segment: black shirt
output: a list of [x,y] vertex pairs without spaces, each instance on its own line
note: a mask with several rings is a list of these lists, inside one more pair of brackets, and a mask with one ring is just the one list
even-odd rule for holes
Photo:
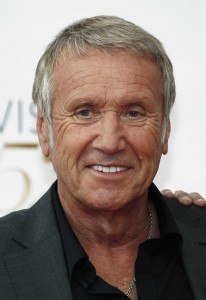
[[[149,198],[154,204],[156,208],[159,222],[160,238],[148,240],[140,245],[138,255],[135,266],[135,273],[138,290],[138,300],[194,300],[192,293],[182,262],[180,254],[183,240],[173,219],[161,195],[153,183],[149,190]],[[71,228],[67,220],[60,202],[57,191],[57,184],[55,183],[52,189],[52,195],[56,214],[61,236],[63,243],[69,278],[71,282],[72,293],[74,300],[96,300],[100,299],[127,300],[129,299],[122,291],[112,286],[96,275],[95,269]]]

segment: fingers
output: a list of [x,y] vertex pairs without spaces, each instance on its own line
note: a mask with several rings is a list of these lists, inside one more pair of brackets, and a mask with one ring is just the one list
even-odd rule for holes
[[193,199],[190,195],[190,194],[185,192],[181,190],[178,190],[174,192],[175,198],[182,204],[187,206],[192,204],[193,203]]
[[176,190],[178,191],[173,192],[169,189],[165,189],[160,192],[165,196],[169,198],[175,198],[183,205],[189,205],[193,204],[200,207],[205,207],[206,205],[206,200],[198,193],[197,192],[187,193],[186,192],[181,190]]
[[180,190],[178,191],[173,192],[169,189],[164,189],[166,190],[162,190],[161,193],[165,196],[169,198],[176,198],[181,204],[186,205],[191,205],[193,201],[192,200],[191,196],[187,193],[183,191]]
[[165,196],[169,198],[176,198],[174,193],[169,189],[165,189],[160,192]]
[[201,207],[205,207],[206,205],[206,201],[200,194],[196,192],[192,192],[191,194],[190,192],[190,195],[192,199],[192,203],[196,205],[197,206]]

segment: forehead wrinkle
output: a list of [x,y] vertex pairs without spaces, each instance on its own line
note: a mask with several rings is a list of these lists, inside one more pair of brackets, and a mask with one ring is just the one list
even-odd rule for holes
[[[80,80],[77,79],[81,79],[87,76],[81,76],[79,75],[85,71],[86,70],[80,69],[79,70],[74,73],[75,74],[70,74],[70,71],[67,77],[65,79],[64,77],[64,73],[59,76],[58,72],[55,74],[57,79],[56,82],[61,87],[67,85],[72,85],[74,83],[78,85],[78,81],[79,82],[79,86],[83,85],[81,83],[80,85]],[[89,76],[88,74],[87,77]],[[75,78],[78,77],[80,78]],[[60,80],[60,85],[59,83]]]
[[[131,98],[135,99],[135,92],[137,95],[137,99],[139,93],[143,93],[147,94],[151,92],[150,98],[154,98],[153,84],[146,84],[155,82],[159,86],[161,92],[160,76],[154,76],[160,74],[159,67],[154,74],[154,68],[156,65],[150,61],[143,59],[137,59],[137,65],[136,69],[132,68],[128,68],[127,59],[127,54],[123,59],[121,64],[117,64],[112,62],[112,67],[107,63],[99,68],[94,56],[91,56],[86,59],[77,58],[77,62],[70,60],[65,63],[65,60],[61,61],[56,67],[56,92],[61,92],[62,88],[65,94],[80,89],[80,93],[86,91],[88,88],[88,97],[90,92],[96,93],[97,98],[102,98],[108,102],[111,96],[117,102],[121,99],[126,95],[134,93],[134,98],[131,94]],[[142,72],[142,66],[147,69],[147,73],[153,74],[151,76],[145,76]],[[87,63],[92,57],[94,58],[90,62],[94,68],[91,71]],[[125,93],[120,93],[122,89]],[[70,71],[70,67],[72,71],[72,75]],[[147,89],[143,89],[145,85]],[[67,75],[66,79],[63,77]],[[138,85],[138,91],[136,90]],[[134,86],[134,89],[131,87]]]
[[[58,64],[55,69],[56,69],[55,76],[58,72],[58,77],[62,78],[62,85],[68,84],[72,84],[75,82],[78,87],[78,80],[81,80],[85,78],[91,78],[93,75],[95,78],[95,83],[101,83],[101,81],[98,82],[97,79],[98,77],[107,83],[111,86],[113,81],[117,80],[119,82],[121,78],[122,83],[129,84],[128,78],[136,83],[136,78],[143,78],[147,80],[149,79],[138,72],[141,71],[141,66],[144,65],[148,70],[155,65],[147,60],[140,61],[138,59],[138,63],[140,67],[139,69],[138,67],[136,72],[128,70],[127,65],[127,55],[123,60],[121,65],[112,64],[112,68],[111,69],[106,66],[100,69],[96,63],[94,55],[94,60],[91,61],[92,65],[96,67],[93,73],[87,74],[89,70],[88,65],[84,65],[87,61],[87,59],[77,59],[77,61],[75,64],[71,59],[65,64],[65,59]],[[75,73],[65,79],[63,78],[64,74],[64,70],[68,73],[70,67]],[[119,77],[117,74],[117,68],[119,73]],[[104,69],[106,70],[105,75],[104,74]],[[83,72],[83,76],[79,75]],[[79,77],[76,81],[76,76]],[[84,74],[85,71],[85,76]]]

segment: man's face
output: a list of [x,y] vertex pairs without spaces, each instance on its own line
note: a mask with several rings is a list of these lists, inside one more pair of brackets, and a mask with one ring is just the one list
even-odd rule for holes
[[49,145],[47,126],[41,116],[38,117],[39,137],[43,152],[46,156],[50,155],[53,164],[58,178],[58,191],[61,199],[68,202],[86,209],[91,209],[103,211],[114,211],[123,208],[130,203],[147,197],[147,191],[157,171],[162,153],[167,154],[167,138],[164,144],[161,143],[163,100],[161,93],[160,71],[158,67],[149,60],[121,50],[104,53],[98,50],[90,49],[88,55],[82,58],[77,58],[62,57],[54,70],[54,93],[52,113],[52,124],[54,143],[53,149]]

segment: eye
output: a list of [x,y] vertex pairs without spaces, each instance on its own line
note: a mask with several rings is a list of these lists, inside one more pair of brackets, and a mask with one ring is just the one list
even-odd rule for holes
[[129,124],[133,124],[137,125],[143,122],[145,116],[145,112],[143,108],[138,105],[134,105],[136,106],[127,107],[129,108],[125,110],[121,116],[122,121]]
[[140,116],[140,112],[136,110],[131,110],[126,113],[127,116],[132,118],[136,118]]
[[80,107],[75,110],[75,114],[76,120],[77,118],[79,122],[88,123],[92,123],[96,122],[100,118],[100,114],[96,108],[94,107]]
[[78,109],[76,112],[76,116],[82,118],[89,118],[93,116],[94,114],[92,110],[87,108],[82,108],[84,109]]
[[142,113],[141,114],[140,109],[136,108],[131,108],[133,109],[130,109],[124,112],[123,116],[125,117],[123,118],[127,118],[133,120],[133,119],[135,120],[141,117]]

